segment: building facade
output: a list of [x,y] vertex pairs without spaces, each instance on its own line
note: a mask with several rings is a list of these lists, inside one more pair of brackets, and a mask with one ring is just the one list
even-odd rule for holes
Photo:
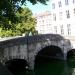
[[60,34],[66,36],[75,36],[75,0],[52,0],[50,4],[51,8],[52,19],[53,33],[56,33],[54,32],[55,30],[57,34]]
[[50,7],[52,18],[52,29],[54,31],[52,31],[54,35],[56,33],[64,36],[65,38],[70,40],[73,48],[75,48],[75,0],[51,0],[50,5],[51,9]]
[[50,11],[49,13],[48,11],[40,14],[36,15],[37,22],[36,29],[37,30],[39,34],[44,34],[48,33],[59,34],[66,36],[75,36],[75,32],[74,34],[75,30],[75,0],[54,0],[50,1],[50,8],[51,6]]
[[63,36],[67,39],[70,39],[71,42],[74,48],[75,48],[75,0],[51,0],[50,3],[50,12],[48,12],[42,13],[36,16],[37,22],[36,29],[38,32],[38,34],[45,34],[50,33],[55,34],[59,34]]
[[35,15],[36,21],[37,19],[36,29],[38,32],[38,34],[45,34],[52,33],[52,27],[51,22],[52,24],[51,19],[51,13],[48,11],[38,14]]

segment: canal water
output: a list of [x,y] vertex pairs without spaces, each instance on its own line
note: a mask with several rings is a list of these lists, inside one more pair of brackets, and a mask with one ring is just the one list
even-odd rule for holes
[[63,61],[51,59],[39,59],[39,61],[35,61],[38,63],[36,63],[34,71],[26,71],[28,72],[24,71],[20,73],[19,71],[17,74],[14,75],[75,75],[75,58],[72,58],[66,61]]

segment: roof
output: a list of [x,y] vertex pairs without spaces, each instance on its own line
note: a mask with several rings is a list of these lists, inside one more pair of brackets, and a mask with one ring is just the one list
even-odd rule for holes
[[40,17],[43,17],[51,15],[51,12],[49,11],[45,11],[47,12],[43,12],[38,14],[33,15],[37,18]]

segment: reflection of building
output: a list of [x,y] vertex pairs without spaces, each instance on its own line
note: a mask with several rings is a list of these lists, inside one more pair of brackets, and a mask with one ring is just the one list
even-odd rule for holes
[[[37,32],[43,34],[47,33],[60,34],[64,36],[65,36],[65,37],[70,39],[71,37],[72,41],[71,40],[72,44],[74,42],[73,46],[74,45],[75,47],[75,0],[52,0],[50,1],[50,5],[51,9],[50,7],[50,12],[45,13],[41,13],[41,14],[36,16],[37,22],[37,24],[36,29],[39,31]],[[51,14],[48,14],[49,13]]]
[[39,34],[43,34],[52,33],[52,30],[51,25],[52,27],[51,22],[51,13],[48,11],[45,12],[37,15],[35,15],[37,20],[36,30],[37,30]]

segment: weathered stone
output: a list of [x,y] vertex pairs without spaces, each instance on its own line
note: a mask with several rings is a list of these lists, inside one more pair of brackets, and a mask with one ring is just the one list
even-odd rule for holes
[[25,59],[29,64],[30,68],[33,68],[34,66],[33,67],[34,63],[35,57],[38,53],[39,51],[48,46],[52,46],[50,45],[56,46],[60,48],[62,53],[61,54],[63,53],[64,56],[60,57],[60,54],[57,53],[56,56],[58,56],[54,58],[56,58],[59,57],[57,58],[64,59],[64,61],[67,57],[67,53],[70,49],[71,51],[71,45],[69,41],[68,43],[69,39],[66,43],[66,39],[65,39],[61,36],[57,34],[45,34],[43,35],[39,35],[31,36],[23,37],[15,38],[3,41],[0,42],[0,48],[3,53],[2,56],[2,58],[0,58],[0,61],[4,62],[9,60],[12,59]]

